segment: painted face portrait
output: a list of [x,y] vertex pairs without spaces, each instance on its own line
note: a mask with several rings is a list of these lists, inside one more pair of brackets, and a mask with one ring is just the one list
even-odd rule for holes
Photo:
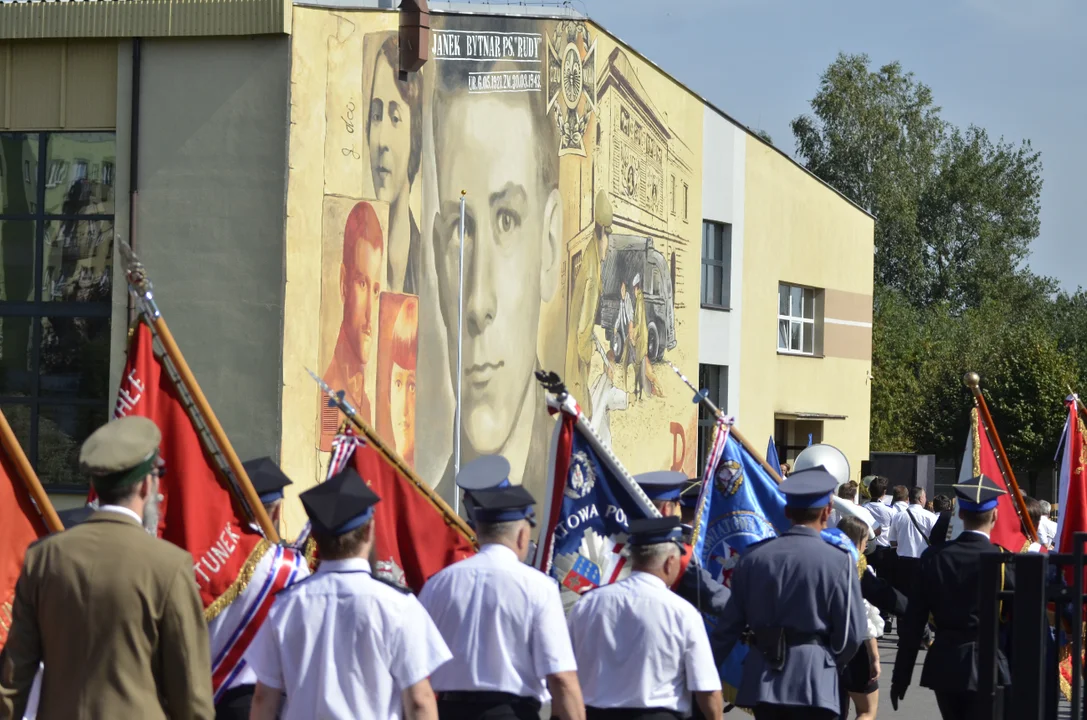
[[384,274],[381,229],[375,213],[368,203],[358,203],[347,219],[344,236],[344,254],[340,276],[340,288],[343,305],[343,326],[347,343],[359,363],[364,364],[369,360],[374,330],[374,312],[381,289]]
[[395,71],[384,53],[379,53],[376,60],[368,123],[368,141],[373,182],[377,199],[391,203],[396,202],[402,193],[407,191],[409,186],[409,161],[412,143],[412,123],[418,120],[412,116],[410,104],[401,93],[401,86],[397,80]]
[[553,263],[552,237],[557,238],[561,221],[556,199],[542,181],[539,159],[530,138],[536,130],[531,107],[524,95],[470,95],[460,91],[447,101],[436,133],[439,216],[433,229],[439,288],[444,307],[453,309],[446,315],[452,374],[456,374],[456,315],[459,262],[459,200],[461,189],[466,191],[465,217],[462,430],[476,453],[498,453],[513,431],[523,406],[532,393],[543,277]]
[[416,396],[416,379],[418,336],[418,300],[414,297],[406,297],[397,312],[390,339],[389,391],[389,415],[393,442],[398,452],[410,465],[414,465]]
[[390,413],[392,418],[393,440],[398,451],[410,464],[413,460],[414,450],[416,372],[414,368],[405,368],[394,362],[392,366],[390,397]]

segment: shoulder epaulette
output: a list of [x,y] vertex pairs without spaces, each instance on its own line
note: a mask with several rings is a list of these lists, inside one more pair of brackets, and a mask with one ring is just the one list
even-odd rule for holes
[[412,594],[411,589],[391,580],[381,577],[373,576],[373,579],[395,589],[403,594]]

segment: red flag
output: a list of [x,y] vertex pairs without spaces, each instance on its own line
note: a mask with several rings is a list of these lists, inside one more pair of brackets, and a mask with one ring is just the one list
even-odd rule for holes
[[[984,474],[1006,491],[998,500],[998,518],[990,537],[991,541],[1014,553],[1023,552],[1030,544],[1023,530],[1022,523],[1017,512],[1011,488],[1007,485],[994,449],[979,417],[979,410],[975,407],[971,413],[971,426],[959,482]],[[995,432],[995,428],[990,428],[990,432]]]
[[14,464],[5,452],[0,451],[0,650],[6,642],[11,622],[12,604],[16,582],[20,574],[26,549],[31,543],[48,534],[47,528],[31,498]]
[[252,528],[243,510],[235,501],[225,480],[204,447],[197,430],[166,370],[153,351],[153,337],[147,325],[140,321],[130,341],[126,366],[113,416],[138,415],[152,419],[162,432],[161,455],[168,471],[160,483],[160,492],[164,497],[160,506],[159,536],[190,552],[194,559],[194,571],[204,605],[213,618],[217,611],[209,606],[228,604],[242,590],[247,579],[242,571],[247,565],[255,565],[265,549],[261,534]]
[[392,579],[419,593],[428,579],[447,566],[474,554],[475,550],[471,539],[455,524],[451,510],[438,508],[430,498],[364,438],[357,438],[357,446],[350,461],[358,473],[381,499],[375,508],[375,575]]

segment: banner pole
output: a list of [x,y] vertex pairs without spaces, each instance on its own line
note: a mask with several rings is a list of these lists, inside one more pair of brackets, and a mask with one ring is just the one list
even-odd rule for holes
[[1027,535],[1031,538],[1032,542],[1038,542],[1037,532],[1027,512],[1027,508],[1007,455],[994,424],[986,402],[980,388],[980,376],[974,372],[969,372],[964,377],[964,383],[970,390],[973,395],[981,416],[982,421],[997,453],[1001,468],[1010,487],[1021,522],[1027,531]]
[[[761,453],[756,450],[748,441],[734,424],[730,424],[730,433],[754,459],[756,459],[767,473],[779,484],[783,481],[779,474],[781,468],[773,468]],[[701,403],[718,419],[722,419],[726,417],[725,413],[708,398],[708,392],[697,388],[672,362],[667,363],[680,378],[695,394],[694,401]]]
[[419,478],[395,450],[387,446],[383,441],[357,413],[353,406],[344,399],[341,394],[333,391],[324,380],[307,368],[307,372],[319,385],[332,402],[337,406],[351,424],[380,455],[406,477],[416,490],[420,493],[438,510],[445,516],[447,523],[457,528],[473,545],[477,545],[475,534],[467,524],[432,488]]
[[4,414],[0,410],[0,443],[7,455],[14,463],[22,481],[33,500],[49,532],[59,532],[64,530],[63,525],[39,479],[25,454]]
[[[465,212],[465,199],[466,191],[461,191],[459,214],[459,267],[457,349],[456,366],[456,386],[453,457],[454,480],[459,473],[461,453],[461,434],[462,412],[461,408],[462,386],[462,354],[463,340],[464,272]],[[453,511],[459,517],[459,493],[454,489],[453,500]]]
[[202,418],[212,439],[216,444],[237,482],[237,486],[255,521],[269,542],[279,544],[280,537],[223,429],[185,360],[154,300],[150,279],[130,248],[122,244],[128,266],[126,274],[130,286],[140,299],[139,312],[152,327]]

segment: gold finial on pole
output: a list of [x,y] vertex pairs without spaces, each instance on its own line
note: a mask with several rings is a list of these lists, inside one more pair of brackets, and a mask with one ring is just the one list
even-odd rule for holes
[[979,387],[980,383],[980,376],[975,372],[972,371],[965,374],[963,378],[964,384],[973,391]]

